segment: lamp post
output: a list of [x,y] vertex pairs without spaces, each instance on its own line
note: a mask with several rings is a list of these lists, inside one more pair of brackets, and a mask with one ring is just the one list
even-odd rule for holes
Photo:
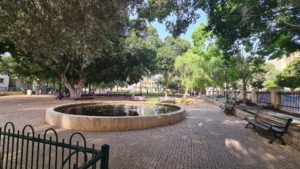
[[225,61],[224,65],[225,77],[225,103],[228,103],[228,83],[227,82],[228,78],[227,78],[228,64],[226,60]]

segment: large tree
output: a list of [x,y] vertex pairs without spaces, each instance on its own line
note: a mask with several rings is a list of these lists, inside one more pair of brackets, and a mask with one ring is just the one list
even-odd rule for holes
[[[238,1],[231,0],[227,1],[212,1],[208,6],[206,10],[209,16],[207,30],[210,30],[217,39],[216,43],[217,43],[218,48],[222,50],[226,62],[230,62],[228,61],[232,59],[237,69],[238,76],[242,83],[242,89],[244,92],[243,99],[246,104],[246,96],[247,86],[255,76],[259,76],[259,74],[263,72],[262,66],[264,62],[263,57],[265,56],[260,52],[262,49],[262,44],[260,40],[261,36],[258,32],[264,29],[267,23],[263,22],[260,18],[260,12],[264,11],[263,7],[253,1]],[[249,16],[251,19],[251,23],[250,25]]]
[[161,84],[167,88],[172,88],[175,78],[178,73],[175,70],[174,64],[177,57],[181,55],[186,52],[189,48],[191,44],[187,41],[181,38],[174,38],[170,36],[167,36],[162,43],[161,47],[157,49],[157,66],[158,74],[159,72],[162,76]]
[[277,79],[276,80],[277,84],[281,87],[288,87],[292,89],[290,90],[294,90],[296,88],[300,87],[300,59],[295,59],[295,60],[288,64],[286,68],[281,72],[277,75]]
[[[80,97],[81,89],[88,81],[112,81],[119,78],[126,79],[123,69],[129,60],[142,53],[141,51],[145,47],[132,51],[128,48],[129,40],[125,40],[125,36],[130,32],[130,24],[143,29],[144,22],[140,21],[134,22],[129,22],[129,16],[130,10],[135,8],[137,4],[143,3],[143,1],[137,0],[119,0],[107,1],[103,0],[95,1],[81,1],[77,0],[71,1],[53,1],[35,0],[13,1],[1,0],[0,18],[2,22],[0,36],[10,39],[15,45],[18,52],[23,54],[15,57],[23,58],[30,58],[31,62],[39,64],[44,70],[52,71],[59,76],[71,93],[71,97]],[[138,70],[125,70],[134,74]],[[130,77],[130,81],[136,81],[137,77],[135,75],[135,80]],[[154,55],[150,50],[146,49],[150,55]],[[122,50],[127,46],[127,51]],[[144,66],[139,64],[137,66]]]
[[263,80],[262,82],[262,86],[267,89],[270,89],[278,87],[278,86],[276,82],[276,79],[277,75],[281,72],[277,69],[276,69],[275,65],[271,63],[266,63],[263,67],[263,68],[265,72],[266,73],[261,75],[261,76]]
[[224,51],[229,50],[236,40],[243,38],[257,37],[259,38],[260,48],[258,51],[264,56],[279,57],[283,54],[294,52],[300,49],[299,37],[300,27],[300,21],[299,17],[300,7],[298,0],[243,0],[221,0],[223,1],[213,0],[206,1],[204,0],[183,0],[179,1],[165,0],[152,0],[147,3],[139,10],[140,16],[153,20],[158,19],[158,21],[165,24],[173,35],[177,36],[183,32],[185,32],[188,26],[196,21],[200,14],[199,10],[203,10],[208,16],[208,29],[218,36],[222,35],[223,47]]
[[43,76],[39,76],[43,73],[46,74],[46,72],[41,71],[39,67],[26,61],[27,64],[23,64],[25,63],[24,61],[21,63],[17,62],[13,57],[9,56],[5,57],[2,57],[0,60],[0,74],[4,74],[10,76],[10,77],[19,79],[29,85],[28,87],[32,84],[35,79],[38,79],[38,76],[42,77]]
[[216,44],[216,37],[210,32],[206,32],[206,24],[200,24],[200,26],[192,32],[192,37],[194,45],[192,48],[193,52],[203,58],[203,64],[206,66],[202,66],[205,70],[205,78],[201,79],[204,81],[205,87],[217,87],[224,88],[224,84],[227,84],[227,86],[237,80],[238,75],[234,60],[233,59],[225,60],[221,50],[220,50]]
[[155,20],[158,20],[158,22],[163,23],[167,26],[168,30],[173,34],[171,35],[177,36],[186,31],[189,24],[194,23],[197,19],[199,16],[198,8],[202,8],[206,5],[205,0],[179,0],[181,1],[175,0],[149,0],[141,6],[138,10],[139,17],[144,18],[146,18],[151,22]]
[[253,78],[258,75],[261,74],[265,73],[263,69],[264,60],[261,56],[256,54],[257,51],[254,44],[252,44],[247,41],[248,39],[244,40],[237,41],[232,49],[232,56],[238,70],[238,76],[242,83],[243,96],[243,100],[245,104],[246,103],[247,93],[246,95],[247,89],[247,87]]
[[205,78],[207,78],[205,71],[206,71],[206,67],[204,59],[198,55],[194,53],[193,52],[192,50],[188,50],[187,52],[180,56],[176,58],[175,63],[175,68],[180,72],[179,76],[182,84],[185,88],[185,92],[183,96],[183,101],[185,101],[187,96],[188,90],[193,90],[197,88],[203,88],[205,85]]
[[299,16],[300,9],[298,4],[293,1],[287,0],[270,0],[266,1],[256,0],[250,1],[244,0],[240,1],[232,0],[228,0],[224,1],[209,1],[204,9],[208,15],[208,25],[207,29],[213,32],[216,36],[220,37],[221,47],[225,52],[230,51],[236,42],[237,40],[248,39],[252,39],[259,46],[256,51],[259,55],[266,57],[280,57],[286,54],[296,51],[300,49],[299,35],[300,31],[299,27],[300,23]]

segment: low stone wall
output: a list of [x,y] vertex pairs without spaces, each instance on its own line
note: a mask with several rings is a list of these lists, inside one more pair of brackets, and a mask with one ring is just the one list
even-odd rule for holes
[[20,95],[24,95],[20,92],[0,92],[0,96],[7,96]]
[[[56,107],[47,109],[45,120],[48,124],[57,126],[61,128],[78,130],[87,131],[122,131],[142,129],[157,127],[161,126],[170,125],[181,121],[185,119],[186,113],[184,109],[180,108],[180,110],[171,113],[149,116],[135,116],[115,117],[93,116],[87,116],[66,114],[55,111]],[[176,105],[162,104],[168,106],[174,106]]]
[[147,98],[144,96],[131,96],[131,100],[136,101],[143,101]]

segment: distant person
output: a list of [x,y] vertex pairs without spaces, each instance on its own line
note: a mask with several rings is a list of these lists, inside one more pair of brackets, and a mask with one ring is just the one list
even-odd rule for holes
[[61,100],[64,96],[62,92],[58,92],[57,97],[58,100]]

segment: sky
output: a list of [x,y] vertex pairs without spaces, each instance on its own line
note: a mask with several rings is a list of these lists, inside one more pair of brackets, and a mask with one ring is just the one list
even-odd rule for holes
[[[202,11],[199,12],[201,17],[193,24],[190,25],[185,33],[181,35],[182,38],[189,41],[190,42],[192,42],[191,35],[192,37],[192,33],[199,25],[200,27],[200,23],[206,23],[207,21],[207,15]],[[156,21],[157,22],[152,22],[151,25],[157,29],[160,39],[164,39],[167,36],[171,34],[166,30],[166,27],[162,24],[161,24]]]

